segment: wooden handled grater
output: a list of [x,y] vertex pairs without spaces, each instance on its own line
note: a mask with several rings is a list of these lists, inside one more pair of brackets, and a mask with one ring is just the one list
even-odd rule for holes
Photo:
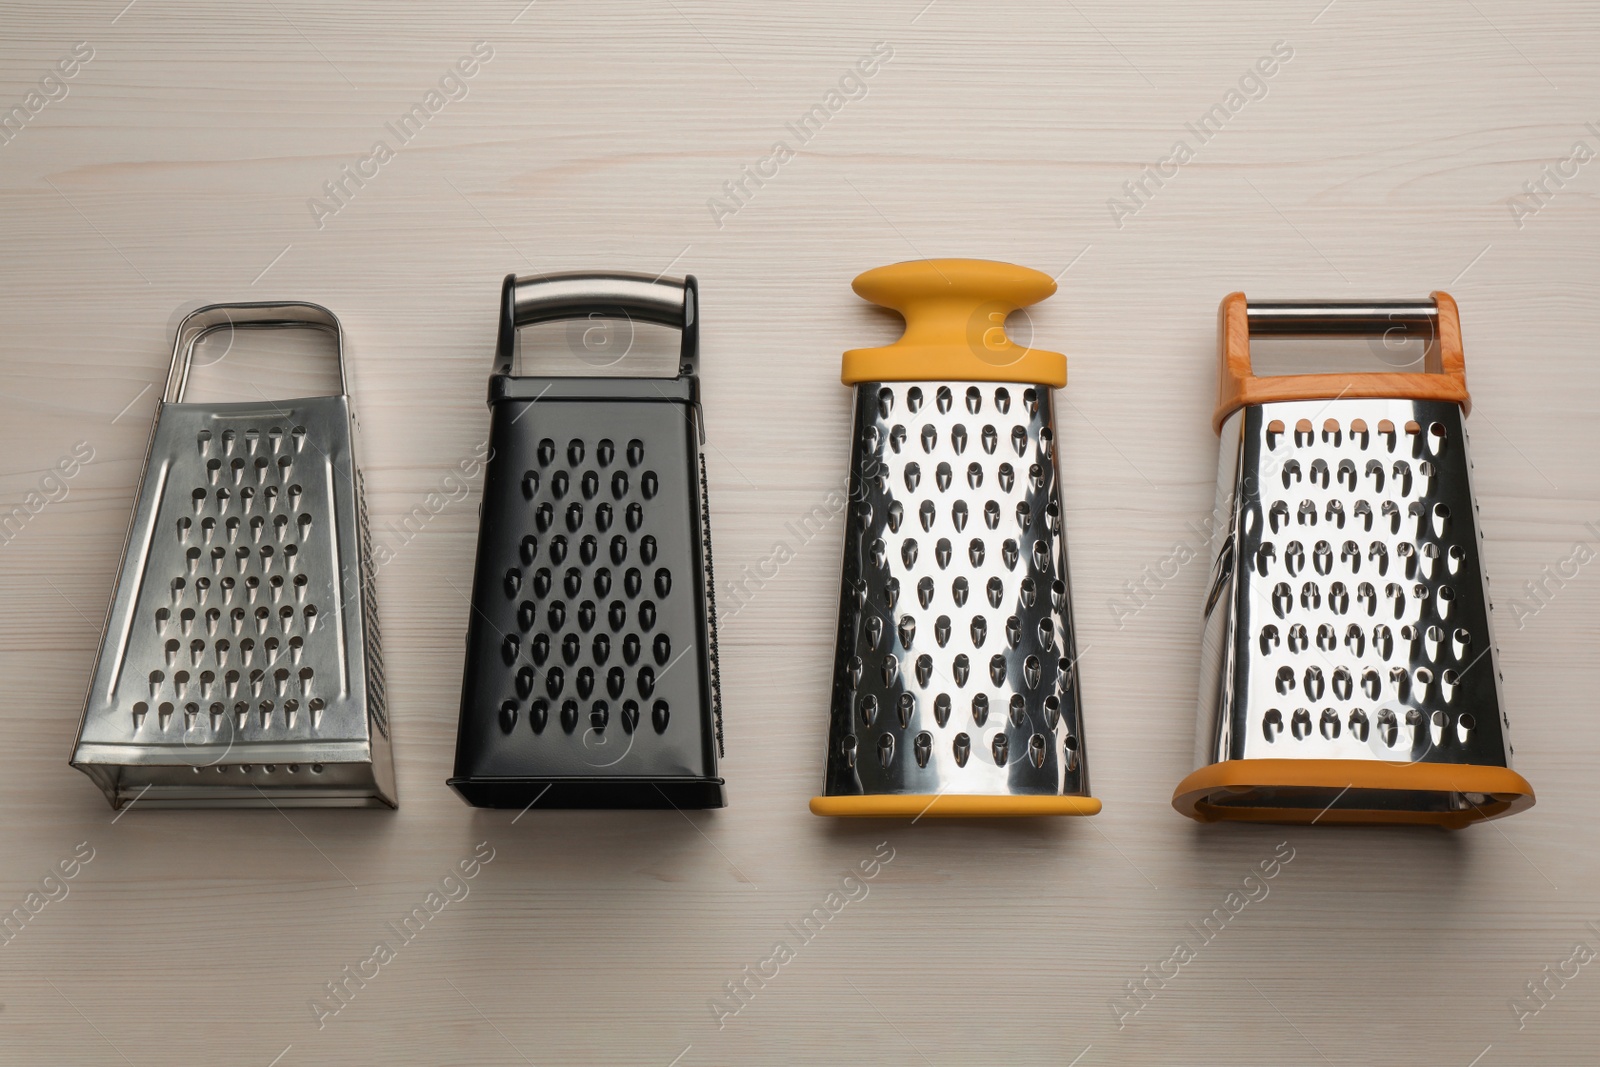
[[[1496,656],[1464,421],[1470,405],[1456,304],[1442,291],[1428,301],[1249,305],[1241,292],[1224,298],[1219,325],[1220,387],[1215,423],[1221,437],[1218,492],[1219,548],[1206,607],[1196,769],[1176,788],[1174,808],[1196,819],[1328,823],[1419,823],[1454,827],[1523,810],[1535,800],[1529,783],[1513,770]],[[1256,376],[1249,357],[1251,336],[1390,336],[1422,337],[1428,341],[1424,372]]]

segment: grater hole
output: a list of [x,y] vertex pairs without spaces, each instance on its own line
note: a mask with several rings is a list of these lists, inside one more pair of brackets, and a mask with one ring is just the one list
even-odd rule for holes
[[574,468],[582,464],[585,454],[585,447],[582,440],[575,438],[569,441],[567,449],[567,460],[569,465]]
[[920,409],[924,399],[922,391],[920,387],[913,386],[907,391],[906,398],[907,409],[909,413],[916,414]]
[[601,467],[607,467],[612,463],[615,457],[615,447],[614,442],[607,438],[603,438],[596,444],[596,460]]
[[627,459],[630,466],[636,467],[643,462],[645,451],[643,441],[636,438],[629,441],[627,448]]
[[1026,427],[1022,425],[1016,425],[1011,429],[1010,440],[1014,450],[1019,457],[1025,456],[1027,451],[1028,435]]
[[946,414],[950,411],[953,405],[953,395],[951,389],[947,386],[941,386],[936,390],[935,399],[936,407],[939,413]]

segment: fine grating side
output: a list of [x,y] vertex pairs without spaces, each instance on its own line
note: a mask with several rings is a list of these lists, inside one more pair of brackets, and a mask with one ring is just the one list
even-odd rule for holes
[[856,386],[853,455],[825,792],[831,796],[897,793],[920,794],[1056,795],[1088,793],[1065,551],[1055,464],[1051,393],[1047,387],[986,382],[873,382]]
[[1223,489],[1236,497],[1207,619],[1208,686],[1201,707],[1200,762],[1253,758],[1341,759],[1509,766],[1511,751],[1500,693],[1463,415],[1454,402],[1343,399],[1270,403],[1243,408],[1224,425]]

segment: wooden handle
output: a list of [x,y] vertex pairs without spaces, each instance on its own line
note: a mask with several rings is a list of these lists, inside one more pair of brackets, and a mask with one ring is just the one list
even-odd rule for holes
[[1437,340],[1428,353],[1425,372],[1328,373],[1257,377],[1253,372],[1250,354],[1250,328],[1246,294],[1235,291],[1224,298],[1219,308],[1219,384],[1213,427],[1219,434],[1226,419],[1239,407],[1289,400],[1356,398],[1392,398],[1451,401],[1459,404],[1470,414],[1470,396],[1467,388],[1458,309],[1452,297],[1441,290],[1431,293],[1437,309]]

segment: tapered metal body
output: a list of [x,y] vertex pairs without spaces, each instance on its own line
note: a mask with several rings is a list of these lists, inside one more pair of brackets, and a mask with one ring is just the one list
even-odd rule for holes
[[1061,511],[1056,474],[1051,393],[1047,387],[954,382],[861,383],[856,390],[850,517],[845,543],[826,793],[834,796],[882,793],[1058,796],[1088,792]]
[[349,394],[283,400],[212,405],[181,402],[194,346],[206,333],[230,327],[309,327],[333,333],[343,357],[338,320],[324,308],[297,302],[203,307],[180,325],[166,393],[160,407],[72,763],[103,789],[113,806],[395,806],[396,799],[368,530]]

